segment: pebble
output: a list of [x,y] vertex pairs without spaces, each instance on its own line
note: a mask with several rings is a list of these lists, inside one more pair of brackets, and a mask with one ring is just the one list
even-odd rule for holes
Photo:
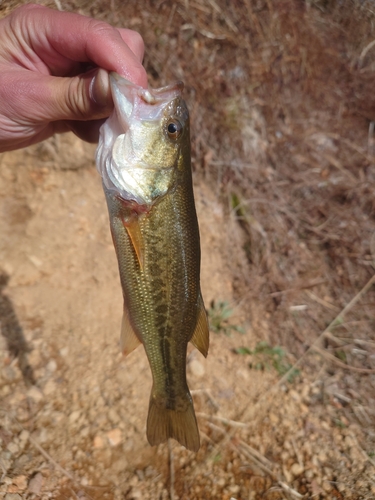
[[46,396],[48,396],[54,394],[56,391],[56,385],[53,379],[49,379],[44,387],[43,391]]
[[13,478],[13,484],[14,484],[22,491],[26,489],[27,485],[27,476],[25,475],[20,475]]
[[29,492],[38,495],[40,495],[41,490],[43,483],[44,478],[43,478],[42,474],[38,472],[35,476],[33,476],[29,482],[28,487]]
[[188,365],[188,370],[191,375],[197,377],[195,378],[200,378],[204,376],[205,372],[205,369],[203,365],[199,360],[195,359],[193,359]]
[[305,476],[307,480],[311,481],[315,474],[313,470],[311,469],[307,469],[305,472]]
[[292,399],[297,402],[300,402],[301,398],[300,394],[295,390],[293,389],[289,391],[289,394]]
[[294,476],[298,476],[302,474],[304,470],[304,467],[298,463],[293,463],[290,470],[293,475]]
[[111,408],[108,413],[108,417],[110,421],[114,424],[118,424],[120,421],[121,420],[120,417],[114,408]]
[[69,422],[72,423],[76,422],[79,418],[81,414],[81,411],[79,410],[74,410],[69,416]]
[[34,386],[30,388],[27,393],[27,396],[31,399],[36,403],[41,402],[44,396],[43,393],[40,389],[35,386]]
[[9,493],[5,495],[5,499],[3,500],[22,500],[22,496],[16,493]]
[[324,491],[329,492],[332,490],[332,486],[330,482],[326,480],[325,479],[322,483],[322,487]]
[[57,365],[56,361],[52,359],[53,360],[50,360],[46,367],[46,368],[49,372],[53,372],[56,371],[57,367]]
[[276,414],[271,412],[269,415],[269,419],[272,424],[277,424],[279,423],[279,419],[277,415]]
[[7,447],[8,451],[13,454],[17,454],[19,451],[19,446],[15,443],[14,442],[10,442]]
[[95,436],[93,443],[94,448],[99,449],[104,447],[105,443],[103,439],[100,435],[96,435],[98,436]]
[[69,347],[64,347],[59,350],[59,354],[63,357],[66,357],[68,355],[69,351]]
[[114,447],[120,444],[122,440],[122,433],[120,429],[116,428],[109,431],[106,434],[106,435],[108,439],[109,443],[112,447]]
[[130,498],[135,500],[142,499],[144,495],[143,494],[140,490],[132,490]]
[[28,431],[24,429],[20,434],[19,437],[20,442],[24,442],[28,440],[30,435],[29,431]]
[[15,380],[17,376],[16,372],[13,367],[9,366],[6,366],[2,371],[2,376],[6,381],[11,382]]

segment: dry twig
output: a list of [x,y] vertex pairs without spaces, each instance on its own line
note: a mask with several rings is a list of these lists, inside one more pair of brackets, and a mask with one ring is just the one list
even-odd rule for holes
[[274,387],[278,387],[282,384],[286,382],[291,374],[301,363],[305,358],[310,351],[315,349],[321,341],[327,332],[329,332],[332,327],[344,318],[345,314],[347,314],[354,306],[367,292],[372,286],[375,282],[375,274],[366,284],[341,311],[306,351],[297,361],[285,374],[278,382]]
[[175,491],[174,489],[175,481],[174,457],[171,439],[168,439],[168,445],[169,459],[170,479],[170,500],[175,500]]
[[236,421],[219,416],[215,415],[211,415],[201,412],[196,412],[196,416],[204,418],[208,420],[212,419],[229,426],[234,427],[241,428],[245,428],[249,426],[250,425],[242,422]]

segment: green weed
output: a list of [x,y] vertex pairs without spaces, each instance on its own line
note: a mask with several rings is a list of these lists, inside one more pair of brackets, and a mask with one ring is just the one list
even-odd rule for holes
[[[242,355],[252,355],[253,359],[249,364],[250,368],[261,370],[269,370],[273,368],[282,376],[286,374],[292,367],[286,358],[286,353],[282,347],[278,346],[272,347],[265,341],[261,341],[256,345],[255,349],[252,350],[246,347],[240,347],[234,350],[236,353]],[[293,369],[288,377],[288,381],[291,382],[299,375],[300,371],[297,369]]]
[[210,327],[210,330],[216,333],[223,333],[229,337],[233,331],[244,334],[244,329],[238,325],[234,325],[229,322],[230,317],[232,316],[233,312],[229,305],[226,301],[212,301],[208,310],[208,314]]

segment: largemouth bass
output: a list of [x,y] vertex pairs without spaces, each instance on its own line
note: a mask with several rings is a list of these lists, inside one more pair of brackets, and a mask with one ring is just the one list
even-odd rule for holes
[[97,155],[97,165],[101,174],[108,207],[111,231],[117,256],[124,301],[121,341],[122,351],[126,356],[142,342],[148,358],[153,379],[147,424],[147,439],[153,446],[173,438],[190,450],[197,451],[201,444],[192,400],[186,380],[186,363],[187,345],[189,340],[207,357],[209,338],[208,323],[200,288],[200,247],[199,232],[193,194],[191,168],[189,118],[187,107],[181,96],[183,85],[179,83],[156,90],[148,90],[138,87],[116,74],[110,73],[110,82],[115,108],[114,112],[101,129]]

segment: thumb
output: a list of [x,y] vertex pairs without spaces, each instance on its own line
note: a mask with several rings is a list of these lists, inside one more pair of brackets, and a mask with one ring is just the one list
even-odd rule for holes
[[45,102],[44,109],[46,118],[52,121],[61,120],[94,120],[107,117],[113,109],[113,102],[110,89],[108,72],[100,67],[87,72],[70,78],[62,77],[51,77],[50,83],[53,87],[53,92],[50,93],[50,99]]
[[66,120],[78,120],[83,121],[100,119],[108,116],[113,108],[113,103],[110,89],[108,72],[103,69],[97,68],[88,72],[72,77],[59,77],[23,70],[2,72],[0,68],[0,98],[2,106],[2,113],[17,123],[26,126]]

